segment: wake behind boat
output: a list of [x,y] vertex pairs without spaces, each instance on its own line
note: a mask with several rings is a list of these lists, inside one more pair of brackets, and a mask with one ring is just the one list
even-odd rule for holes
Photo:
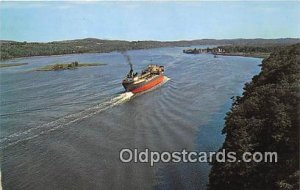
[[164,66],[154,65],[149,65],[144,69],[142,70],[140,74],[136,73],[133,73],[132,65],[130,65],[130,70],[126,77],[123,81],[122,84],[127,92],[138,93],[145,91],[154,87],[160,84],[164,81]]

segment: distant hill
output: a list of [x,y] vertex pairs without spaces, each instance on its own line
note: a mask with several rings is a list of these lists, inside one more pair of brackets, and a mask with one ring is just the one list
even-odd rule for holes
[[300,39],[298,38],[267,39],[223,39],[219,40],[213,39],[206,39],[186,41],[135,41],[113,40],[105,40],[93,38],[88,38],[84,39],[70,40],[61,41],[57,41],[45,43],[31,42],[20,42],[4,40],[0,41],[0,60],[22,57],[34,56],[57,55],[67,54],[82,53],[103,53],[115,51],[133,50],[140,49],[144,49],[164,47],[184,46],[203,45],[244,45],[261,46],[284,45],[288,45],[298,43],[300,43]]
[[227,135],[225,141],[221,149],[225,149],[228,152],[236,152],[238,160],[242,160],[242,153],[247,152],[277,152],[278,158],[278,163],[262,162],[213,162],[212,169],[209,178],[208,190],[221,190],[225,189],[238,190],[255,190],[253,189],[275,190],[279,189],[286,190],[299,189],[299,106],[300,98],[299,94],[300,68],[300,44],[296,44],[274,52],[268,58],[263,60],[262,67],[262,71],[258,75],[253,77],[252,82],[245,85],[244,92],[242,97],[236,97],[230,112],[227,113],[225,125],[222,133]]

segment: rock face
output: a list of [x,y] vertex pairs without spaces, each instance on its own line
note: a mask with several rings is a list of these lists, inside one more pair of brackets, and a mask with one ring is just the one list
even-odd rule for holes
[[299,93],[300,69],[300,44],[296,44],[279,51],[272,53],[269,58],[263,60],[262,66],[262,70],[259,75],[253,77],[252,82],[245,85],[244,90],[243,97],[236,97],[229,113],[227,113],[225,125],[223,132],[226,136],[225,142],[221,148],[227,151],[233,151],[237,153],[237,159],[241,159],[242,153],[246,151],[253,152],[277,152],[278,156],[278,163],[269,163],[262,162],[258,163],[252,162],[247,163],[243,162],[230,162],[220,163],[213,161],[208,188],[209,190],[223,189],[237,190],[248,189],[298,189],[299,185],[299,107],[300,98]]

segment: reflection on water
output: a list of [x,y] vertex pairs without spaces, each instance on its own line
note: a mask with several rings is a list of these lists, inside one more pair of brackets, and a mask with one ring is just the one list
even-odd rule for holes
[[[209,168],[208,164],[190,163],[173,163],[167,164],[159,163],[152,167],[144,163],[120,163],[119,158],[119,151],[123,148],[127,148],[143,150],[147,148],[154,151],[180,151],[184,149],[202,151],[210,151],[217,150],[222,143],[224,138],[221,134],[223,119],[230,106],[230,97],[240,94],[244,83],[250,80],[253,75],[258,73],[261,59],[238,57],[221,57],[215,58],[211,55],[190,55],[182,54],[182,48],[163,48],[157,49],[132,51],[128,53],[131,57],[134,64],[134,69],[140,70],[148,64],[155,63],[165,66],[166,75],[171,79],[163,85],[155,89],[137,96],[130,93],[124,93],[121,83],[122,79],[129,69],[122,55],[116,52],[104,54],[84,54],[57,56],[36,57],[12,60],[15,63],[28,61],[28,65],[0,69],[1,100],[0,125],[1,129],[0,140],[2,161],[1,166],[4,189],[189,189],[205,189]],[[31,70],[40,66],[57,63],[66,63],[71,61],[88,62],[101,62],[109,64],[102,67],[91,67],[54,72],[39,72]]]

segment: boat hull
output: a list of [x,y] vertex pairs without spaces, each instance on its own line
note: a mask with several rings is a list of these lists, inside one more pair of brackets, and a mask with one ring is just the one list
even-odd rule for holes
[[135,93],[139,93],[150,89],[158,85],[163,82],[164,78],[164,76],[162,75],[157,75],[145,81],[140,83],[135,84],[133,83],[123,83],[124,88],[128,91]]

